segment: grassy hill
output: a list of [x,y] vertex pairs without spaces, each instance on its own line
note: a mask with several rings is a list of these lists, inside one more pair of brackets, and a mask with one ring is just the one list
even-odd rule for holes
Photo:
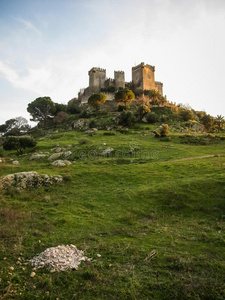
[[[58,174],[64,177],[63,184],[43,188],[19,191],[15,187],[0,193],[0,255],[1,259],[0,288],[0,299],[180,299],[225,299],[225,237],[224,233],[225,217],[225,198],[224,175],[225,161],[224,152],[225,142],[222,134],[213,135],[180,133],[176,125],[170,127],[170,135],[163,139],[156,139],[151,133],[158,125],[142,125],[135,129],[106,131],[102,130],[93,133],[85,134],[81,131],[71,131],[47,132],[39,139],[35,151],[51,155],[58,147],[72,151],[70,158],[72,165],[61,168],[53,166],[47,158],[30,161],[31,153],[17,157],[15,152],[2,151],[4,161],[0,166],[0,176],[23,171],[36,171],[42,174]],[[36,270],[36,276],[31,278],[32,267],[26,261],[47,248],[62,245],[73,244],[79,249],[85,250],[85,255],[92,258],[92,262],[83,262],[77,271],[58,272],[52,273],[44,268]],[[105,158],[101,153],[108,148],[115,149]],[[12,158],[19,161],[19,166],[9,163]]]

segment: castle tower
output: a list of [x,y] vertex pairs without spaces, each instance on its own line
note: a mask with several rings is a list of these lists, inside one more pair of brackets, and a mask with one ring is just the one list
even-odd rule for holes
[[104,84],[106,79],[106,70],[104,69],[94,67],[88,72],[89,78],[89,91],[92,93],[98,93],[102,87],[103,88],[104,88]]
[[151,90],[153,89],[158,90],[156,85],[155,82],[155,78],[154,74],[155,70],[155,67],[147,64],[145,65],[143,61],[142,63],[137,66],[133,67],[132,68],[132,82],[135,90],[139,90],[142,91],[147,90]]
[[114,75],[115,85],[116,90],[118,90],[120,87],[125,88],[125,73],[122,71],[114,71]]

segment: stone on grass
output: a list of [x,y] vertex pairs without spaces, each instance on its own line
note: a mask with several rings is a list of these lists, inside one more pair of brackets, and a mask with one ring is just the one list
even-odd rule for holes
[[68,151],[63,153],[63,157],[65,158],[69,157],[72,153],[71,151]]
[[101,154],[103,156],[107,156],[111,154],[114,150],[114,148],[111,148],[109,147],[104,150],[103,151]]
[[36,154],[32,154],[29,160],[36,160],[45,158],[48,156],[46,154],[42,154],[34,153]]
[[55,153],[51,155],[48,159],[49,160],[55,160],[61,157],[62,157],[63,153],[64,152],[58,152],[60,153]]
[[62,245],[55,247],[47,248],[46,250],[39,254],[29,261],[33,267],[38,268],[46,268],[50,269],[51,272],[58,271],[65,271],[74,269],[77,270],[79,265],[82,261],[91,261],[91,259],[85,256],[84,255],[84,251],[78,250],[75,246],[71,244],[66,246]]
[[62,167],[66,166],[71,165],[71,162],[67,160],[57,160],[52,163],[53,166]]
[[43,186],[45,187],[53,185],[51,184],[59,183],[63,181],[63,177],[60,175],[46,175],[48,174],[43,175],[39,175],[38,173],[34,171],[29,171],[31,172],[23,172],[11,174],[1,177],[0,178],[0,189],[7,189],[11,187],[15,187],[19,189],[34,188],[35,188]]

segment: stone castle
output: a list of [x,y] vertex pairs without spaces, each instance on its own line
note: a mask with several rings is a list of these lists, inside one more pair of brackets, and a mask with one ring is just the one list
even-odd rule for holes
[[133,91],[142,93],[145,90],[155,90],[159,92],[163,97],[163,83],[155,81],[155,67],[147,64],[145,65],[143,61],[142,63],[136,66],[132,67],[132,82],[125,82],[125,73],[122,71],[114,71],[114,79],[106,78],[106,70],[104,69],[94,67],[88,72],[89,78],[89,86],[79,92],[78,97],[78,101],[82,104],[88,103],[88,98],[94,93],[98,93],[102,91],[107,96],[106,100],[110,101],[114,100],[114,91],[116,91],[120,88],[128,88],[133,90]]

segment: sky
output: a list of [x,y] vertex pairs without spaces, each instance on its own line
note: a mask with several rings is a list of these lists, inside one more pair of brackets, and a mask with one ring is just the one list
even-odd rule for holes
[[125,70],[125,78],[127,82],[131,81],[131,68],[143,62],[155,66],[155,80],[163,82],[163,92],[169,101],[189,105],[196,110],[203,110],[214,116],[221,115],[225,116],[225,63],[225,0],[66,0],[0,0],[0,125],[12,118],[23,116],[28,120],[32,117],[27,113],[27,104],[39,97],[49,96],[54,102],[66,104],[69,100],[77,96],[80,89],[88,86],[88,71],[93,67],[100,67],[106,69],[106,77],[114,78],[114,70]]

